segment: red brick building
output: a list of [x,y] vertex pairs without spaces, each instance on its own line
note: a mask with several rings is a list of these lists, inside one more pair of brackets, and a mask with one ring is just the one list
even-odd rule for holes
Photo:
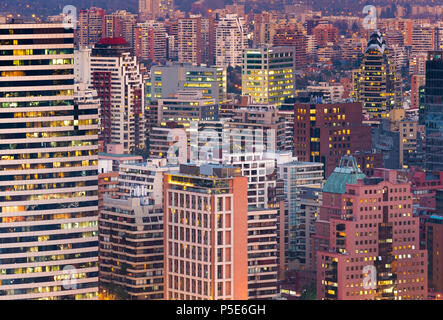
[[307,55],[307,39],[303,32],[295,27],[289,26],[285,28],[277,29],[272,43],[276,46],[294,46],[295,64],[295,70],[302,70],[306,68],[308,60]]
[[[331,172],[337,167],[342,156],[359,152],[371,152],[372,148],[371,137],[371,127],[362,124],[362,103],[355,103],[337,103],[333,104],[313,103],[296,103],[294,106],[294,156],[297,156],[299,161],[321,162],[325,164],[325,176],[328,177]],[[371,156],[368,158],[365,156],[357,156],[361,168],[373,168],[381,166],[381,160],[380,156]]]
[[331,42],[335,44],[338,38],[338,29],[332,25],[330,24],[321,24],[313,28],[312,32],[315,37],[318,47],[322,47],[326,46],[328,42]]

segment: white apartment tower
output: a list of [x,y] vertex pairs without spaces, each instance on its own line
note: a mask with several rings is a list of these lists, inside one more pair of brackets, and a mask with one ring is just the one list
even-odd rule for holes
[[242,65],[242,53],[244,49],[248,47],[247,28],[246,29],[244,18],[240,17],[235,14],[228,14],[219,21],[215,31],[216,35],[216,65],[224,67],[230,66],[234,67]]

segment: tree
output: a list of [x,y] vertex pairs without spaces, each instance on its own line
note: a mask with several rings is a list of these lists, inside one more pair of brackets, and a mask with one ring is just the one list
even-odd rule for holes
[[300,300],[315,300],[317,299],[316,290],[316,286],[314,282],[312,285],[306,286],[303,287],[301,297],[300,295]]
[[122,300],[128,300],[130,297],[129,293],[126,290],[123,286],[116,284],[112,281],[110,283],[106,284],[102,284],[102,287],[107,290],[110,294],[115,295],[117,299]]

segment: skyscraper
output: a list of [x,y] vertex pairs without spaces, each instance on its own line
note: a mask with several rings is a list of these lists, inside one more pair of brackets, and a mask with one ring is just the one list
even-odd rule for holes
[[178,62],[187,62],[196,64],[200,64],[204,62],[203,53],[204,49],[205,35],[204,37],[205,29],[205,25],[208,21],[200,16],[192,16],[189,18],[179,19],[178,24]]
[[420,123],[425,125],[425,157],[424,161],[427,170],[431,171],[438,170],[443,170],[443,132],[442,128],[443,120],[443,101],[442,103],[443,89],[442,81],[443,79],[443,51],[433,51],[428,53],[428,60],[426,63],[426,73],[423,109],[420,119]]
[[88,100],[86,95],[74,89],[74,38],[73,29],[65,24],[22,24],[8,23],[0,25],[0,153],[0,205],[2,213],[0,223],[0,299],[95,299],[98,293],[98,226],[98,180],[97,176],[98,154],[98,112],[96,102]]
[[144,90],[145,88],[142,75],[140,71],[140,65],[136,57],[131,54],[129,45],[123,38],[104,38],[97,43],[94,47],[90,58],[91,72],[90,76],[92,85],[97,92],[101,102],[100,110],[101,130],[101,137],[105,143],[122,144],[124,149],[124,153],[128,153],[132,152],[136,149],[143,149],[145,144],[145,133],[144,128],[145,124],[144,111]]
[[363,103],[363,110],[372,118],[378,119],[387,117],[390,110],[396,107],[402,107],[402,100],[400,82],[400,77],[392,59],[392,55],[383,37],[379,31],[374,31],[371,35],[366,49],[364,53],[363,58],[357,78],[355,82],[355,98],[359,101]]
[[205,165],[199,166],[182,164],[179,171],[166,174],[164,180],[164,211],[165,263],[164,268],[165,284],[164,295],[165,299],[208,299],[243,300],[248,298],[248,268],[247,241],[248,225],[247,192],[247,177],[241,177],[240,169],[231,166],[215,165]]
[[234,14],[229,14],[220,20],[215,30],[216,37],[215,56],[215,65],[222,67],[233,66],[231,67],[241,66],[242,60],[242,52],[248,45],[247,30],[244,19]]

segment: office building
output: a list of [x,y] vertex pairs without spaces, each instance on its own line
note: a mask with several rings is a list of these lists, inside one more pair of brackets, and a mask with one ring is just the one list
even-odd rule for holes
[[443,79],[443,51],[434,51],[428,53],[428,60],[426,63],[426,76],[424,90],[424,100],[423,104],[424,108],[419,122],[425,126],[425,143],[424,162],[426,169],[430,171],[443,170],[443,152],[442,119],[442,83],[439,79]]
[[165,124],[169,122],[174,122],[185,127],[189,127],[191,121],[199,121],[218,120],[218,112],[219,107],[215,99],[211,99],[203,98],[201,91],[182,90],[177,93],[176,97],[160,99],[158,101],[158,124]]
[[168,98],[180,91],[185,90],[198,90],[202,92],[202,97],[208,99],[215,99],[218,103],[224,101],[226,98],[227,89],[226,68],[220,67],[214,67],[202,65],[194,65],[190,63],[182,63],[174,62],[163,65],[155,65],[151,68],[150,75],[150,95],[149,100],[154,101],[163,98]]
[[402,101],[399,71],[396,70],[391,51],[388,47],[383,37],[379,31],[375,31],[371,35],[366,49],[364,53],[361,65],[355,83],[355,99],[363,103],[363,110],[371,118],[379,119],[388,117],[389,111],[395,107],[402,108]]
[[46,299],[51,300],[74,299],[98,299],[98,188],[97,184],[98,146],[98,110],[95,101],[89,99],[88,93],[74,87],[74,30],[61,23],[47,24],[8,23],[0,25],[0,41],[2,49],[0,53],[0,102],[1,108],[0,149],[2,154],[0,162],[0,205],[2,213],[0,223],[1,246],[0,251],[0,300]]
[[[343,155],[352,154],[358,151],[372,151],[371,140],[367,138],[371,136],[371,127],[363,124],[362,111],[362,104],[357,102],[345,102],[341,103],[294,103],[294,154],[299,161],[312,162],[322,162],[325,166],[325,177],[327,178],[337,165]],[[380,163],[373,167],[379,167]]]
[[293,98],[295,93],[295,72],[294,47],[280,47],[262,46],[254,49],[245,49],[243,53],[242,78],[242,95],[250,95],[255,103],[262,104],[273,104],[280,105],[284,102],[286,98]]
[[427,252],[419,248],[419,218],[413,215],[412,196],[409,182],[400,178],[395,170],[383,169],[374,170],[374,177],[364,177],[357,170],[355,159],[343,158],[341,164],[325,183],[323,191],[323,205],[321,215],[329,241],[328,247],[317,252],[317,298],[331,300],[426,300],[428,292],[427,261]]

